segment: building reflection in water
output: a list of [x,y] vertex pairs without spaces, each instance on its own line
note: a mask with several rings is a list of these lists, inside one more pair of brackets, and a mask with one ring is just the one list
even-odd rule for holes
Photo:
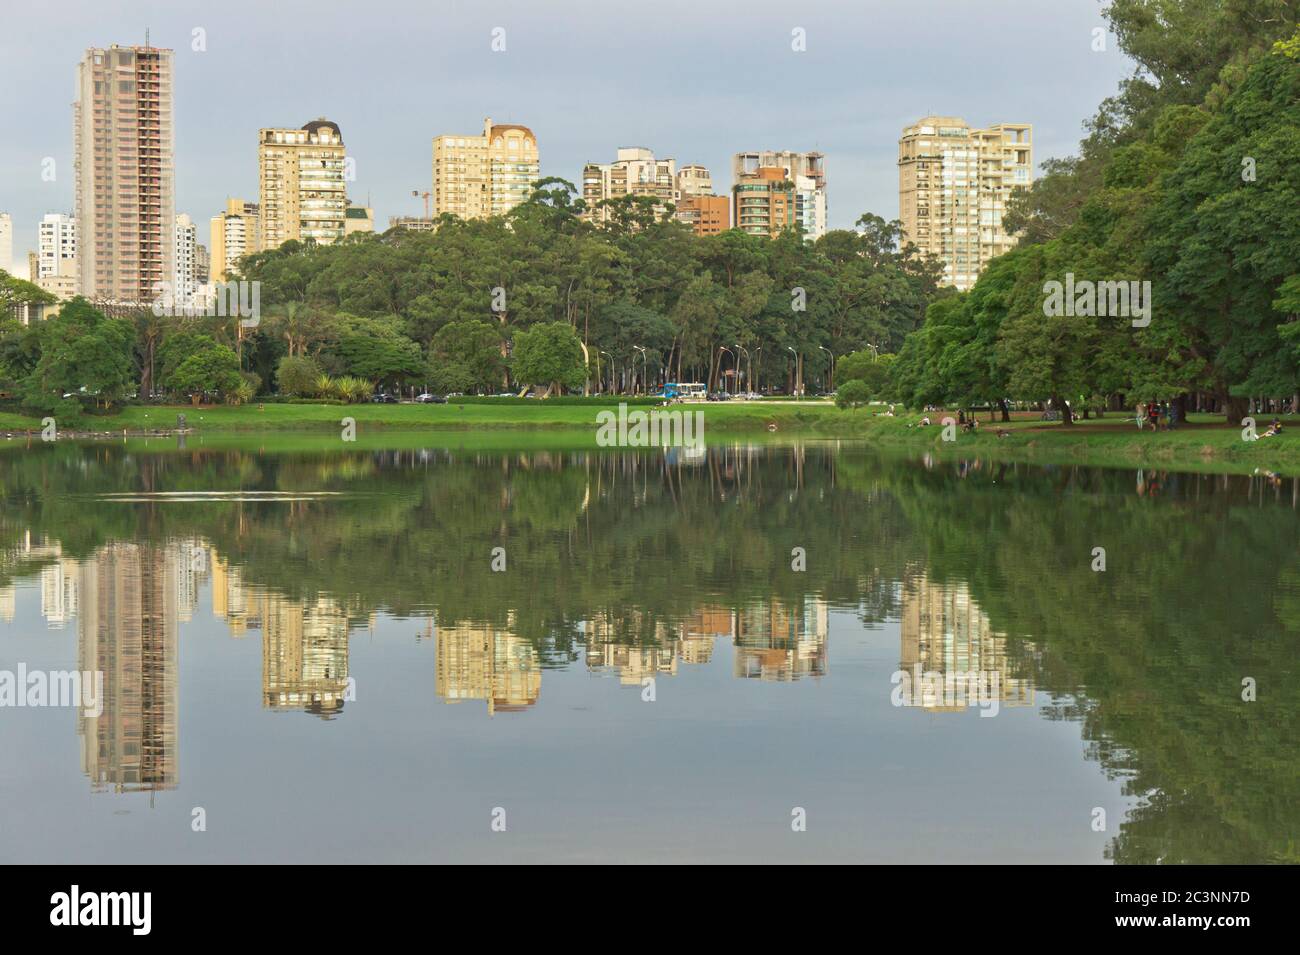
[[583,623],[583,631],[586,643],[586,664],[591,671],[616,673],[622,685],[641,687],[645,679],[662,675],[677,675],[679,633],[663,620],[652,620],[640,610],[619,615],[607,611]]
[[304,601],[244,583],[239,569],[218,558],[213,560],[212,585],[214,614],[225,621],[233,636],[242,637],[250,630],[261,630],[263,639],[262,662],[262,698],[264,707],[276,710],[300,710],[328,720],[340,714],[350,694],[349,673],[350,618],[344,605],[323,595]]
[[800,603],[775,600],[756,602],[745,607],[737,615],[736,649],[733,670],[735,677],[787,683],[804,677],[821,677],[827,673],[828,608],[824,600],[809,594]]
[[440,625],[437,629],[435,644],[435,691],[447,704],[470,700],[486,702],[488,713],[522,711],[536,704],[540,696],[541,668],[538,654],[532,645],[513,633],[513,614],[504,627],[474,624]]
[[[75,567],[79,670],[103,672],[103,708],[98,716],[79,715],[83,770],[96,791],[135,792],[175,789],[178,782],[178,638],[180,621],[186,592],[193,592],[188,554],[179,544],[149,545],[113,542]],[[67,610],[67,604],[46,603],[46,580],[65,580],[74,572],[68,561],[58,560],[58,574],[42,575],[42,607],[59,617]],[[68,593],[66,588],[51,587],[53,593]]]
[[7,623],[12,623],[16,614],[16,588],[12,584],[0,586],[0,622]]
[[[997,680],[997,699],[1001,706],[1026,706],[1034,703],[1034,686],[1032,680],[1014,675],[1008,656],[1008,638],[993,630],[988,617],[974,600],[963,582],[939,583],[922,573],[903,582],[902,594],[900,668],[908,674],[937,674],[944,686],[969,687],[972,675],[979,675],[984,686],[994,686],[992,676]],[[958,712],[968,708],[934,693],[918,693],[915,698],[907,696],[903,705],[916,705],[933,712]]]
[[586,663],[592,671],[616,673],[624,686],[642,686],[645,679],[659,675],[677,675],[679,662],[689,664],[710,663],[717,640],[729,641],[734,647],[733,673],[737,678],[785,681],[826,674],[828,606],[819,598],[810,596],[795,604],[776,600],[756,601],[737,610],[705,605],[677,624],[651,619],[637,611],[617,616],[610,612],[585,621]]

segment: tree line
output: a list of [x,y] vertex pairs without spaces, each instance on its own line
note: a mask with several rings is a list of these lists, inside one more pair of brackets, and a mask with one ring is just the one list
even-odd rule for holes
[[[992,262],[970,291],[931,302],[923,326],[907,337],[891,370],[888,396],[909,405],[999,405],[1006,414],[1008,399],[1051,404],[1069,424],[1077,414],[1130,407],[1139,401],[1170,401],[1180,418],[1191,410],[1221,412],[1235,425],[1248,410],[1300,410],[1300,41],[1294,5],[1275,0],[1209,4],[1170,0],[1114,0],[1106,12],[1123,49],[1140,64],[1137,72],[1092,120],[1077,157],[1045,162],[1046,175],[1011,201],[1005,225],[1023,235],[1017,248]],[[1144,291],[1143,313],[1114,305]]]
[[791,390],[811,384],[830,389],[833,357],[861,348],[893,352],[920,323],[939,290],[940,267],[900,242],[900,225],[867,213],[853,230],[835,230],[810,243],[792,229],[772,238],[735,231],[702,238],[647,196],[610,199],[611,221],[598,227],[581,218],[584,206],[572,183],[548,178],[538,183],[530,199],[501,217],[470,221],[444,215],[433,230],[359,234],[333,245],[293,242],[243,258],[231,281],[259,282],[262,313],[254,326],[237,316],[160,316],[146,308],[114,312],[78,299],[63,306],[55,319],[25,327],[12,320],[0,327],[0,381],[31,410],[70,413],[157,394],[242,401],[265,395],[352,400],[375,388],[430,387],[436,392],[486,393],[536,387],[544,392],[642,393],[670,380],[706,382],[711,390]]

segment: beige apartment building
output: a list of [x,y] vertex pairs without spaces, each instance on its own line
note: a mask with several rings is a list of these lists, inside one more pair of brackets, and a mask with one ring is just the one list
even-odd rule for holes
[[628,195],[653,197],[657,200],[656,209],[662,210],[668,204],[676,205],[680,199],[675,159],[656,159],[652,150],[644,147],[625,147],[617,149],[616,160],[607,164],[589,163],[583,168],[582,191],[586,207],[583,217],[589,221],[600,224],[608,222],[611,218],[609,209],[599,207],[600,202]]
[[698,164],[687,164],[678,170],[676,178],[677,191],[683,199],[688,196],[705,196],[714,195],[714,191],[710,172],[708,168]]
[[64,277],[75,280],[78,273],[77,232],[75,218],[69,214],[46,213],[38,226],[37,270],[32,281],[42,278]]
[[342,239],[345,234],[346,184],[346,161],[345,148],[339,127],[328,119],[318,118],[299,128],[265,128],[259,130],[259,225],[261,250],[272,250],[290,240],[307,241],[328,244]]
[[432,214],[434,218],[446,213],[468,219],[502,215],[527,199],[540,176],[539,154],[535,135],[528,127],[514,124],[497,124],[485,117],[482,136],[441,135],[434,138],[432,171],[433,185]]
[[209,272],[211,282],[225,282],[229,271],[235,267],[241,257],[261,250],[259,215],[259,205],[237,198],[227,198],[225,212],[210,219],[210,253]]
[[977,130],[958,117],[928,116],[905,128],[899,143],[899,216],[906,240],[944,263],[944,281],[963,291],[972,287],[987,262],[1016,246],[1019,237],[1006,233],[1002,224],[1007,199],[1015,188],[1029,188],[1033,181],[1032,124],[1003,123]]
[[150,47],[113,47],[89,48],[78,66],[74,124],[76,218],[79,234],[79,292],[91,299],[121,303],[152,302],[173,277],[174,165],[173,50]]

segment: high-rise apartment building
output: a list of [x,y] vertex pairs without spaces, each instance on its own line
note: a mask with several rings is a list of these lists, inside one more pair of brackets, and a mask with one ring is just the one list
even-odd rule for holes
[[677,209],[675,218],[690,225],[696,235],[716,235],[728,230],[731,225],[731,202],[730,197],[715,195],[710,172],[704,165],[689,164],[679,169],[676,175]]
[[961,118],[928,116],[905,128],[899,143],[899,216],[906,240],[944,263],[944,281],[964,291],[974,284],[985,264],[1017,245],[1018,237],[1007,233],[1002,224],[1008,197],[1015,188],[1028,188],[1033,183],[1032,128],[1030,124],[997,124],[985,129],[973,129]]
[[677,207],[676,218],[690,225],[695,234],[701,236],[719,235],[731,228],[731,201],[728,197],[704,194],[696,195],[683,194]]
[[733,156],[732,167],[733,188],[745,178],[754,179],[762,169],[778,168],[784,170],[784,178],[792,184],[794,195],[793,223],[798,225],[807,241],[813,241],[827,232],[827,200],[825,158],[821,152],[804,152],[764,150],[738,153]]
[[186,214],[179,214],[175,217],[174,230],[174,270],[171,286],[174,304],[183,308],[192,307],[197,289],[197,229],[190,217]]
[[11,216],[7,213],[0,213],[0,270],[13,274],[15,270],[15,266],[13,262],[13,229]]
[[208,248],[201,243],[196,243],[195,268],[195,274],[196,282],[201,286],[210,281],[210,252]]
[[73,216],[59,213],[47,213],[38,225],[37,278],[76,277],[78,269],[76,220]]
[[675,204],[680,200],[675,159],[656,159],[652,150],[642,147],[618,148],[616,161],[607,164],[589,163],[583,168],[582,191],[586,209],[582,217],[592,222],[605,223],[611,219],[610,210],[599,205],[603,201],[628,195],[653,197],[657,200],[656,209],[662,210],[668,204]]
[[211,282],[225,282],[229,271],[235,267],[241,257],[261,251],[259,212],[259,205],[236,198],[228,198],[225,211],[220,215],[212,217],[210,221],[210,270]]
[[710,172],[707,167],[697,164],[687,164],[678,170],[676,178],[677,191],[683,199],[688,196],[713,195],[714,191]]
[[751,173],[740,174],[732,188],[733,209],[732,218],[734,226],[750,234],[774,237],[787,228],[793,228],[796,222],[796,196],[795,185],[784,166],[758,167]]
[[291,240],[328,244],[342,239],[345,233],[346,185],[346,161],[345,148],[339,127],[328,119],[318,118],[299,128],[264,128],[259,130],[259,225],[261,249],[272,250]]
[[88,48],[78,68],[77,97],[74,107],[74,143],[80,292],[89,298],[122,303],[147,303],[159,296],[172,275],[174,198],[173,51],[150,47]]
[[482,218],[504,214],[527,199],[540,175],[539,156],[536,138],[528,127],[514,124],[494,124],[490,118],[485,118],[482,136],[440,135],[433,139],[433,216],[451,214],[461,218]]

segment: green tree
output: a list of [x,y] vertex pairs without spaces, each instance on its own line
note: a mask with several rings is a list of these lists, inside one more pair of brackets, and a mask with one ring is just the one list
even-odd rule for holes
[[499,334],[489,323],[478,320],[468,320],[444,325],[434,336],[430,349],[429,374],[436,387],[445,392],[491,391],[504,381],[507,368]]
[[190,396],[192,401],[197,405],[206,394],[217,394],[223,397],[237,393],[244,384],[237,354],[229,347],[213,342],[205,347],[190,354],[165,376],[163,383],[165,387]]
[[318,362],[309,357],[285,355],[279,362],[276,373],[276,383],[280,394],[295,396],[307,396],[313,394],[322,371]]
[[132,356],[134,333],[129,320],[109,319],[80,297],[62,305],[59,315],[42,323],[39,333],[40,357],[23,383],[24,404],[39,411],[79,411],[89,407],[111,407],[130,392],[134,379]]
[[872,388],[866,381],[859,379],[853,379],[840,384],[835,393],[835,402],[838,408],[855,408],[869,403],[873,396]]
[[562,388],[576,389],[582,387],[586,373],[581,344],[574,330],[567,323],[553,322],[535,326],[516,335],[510,365],[517,381],[545,387],[544,397],[560,392]]

